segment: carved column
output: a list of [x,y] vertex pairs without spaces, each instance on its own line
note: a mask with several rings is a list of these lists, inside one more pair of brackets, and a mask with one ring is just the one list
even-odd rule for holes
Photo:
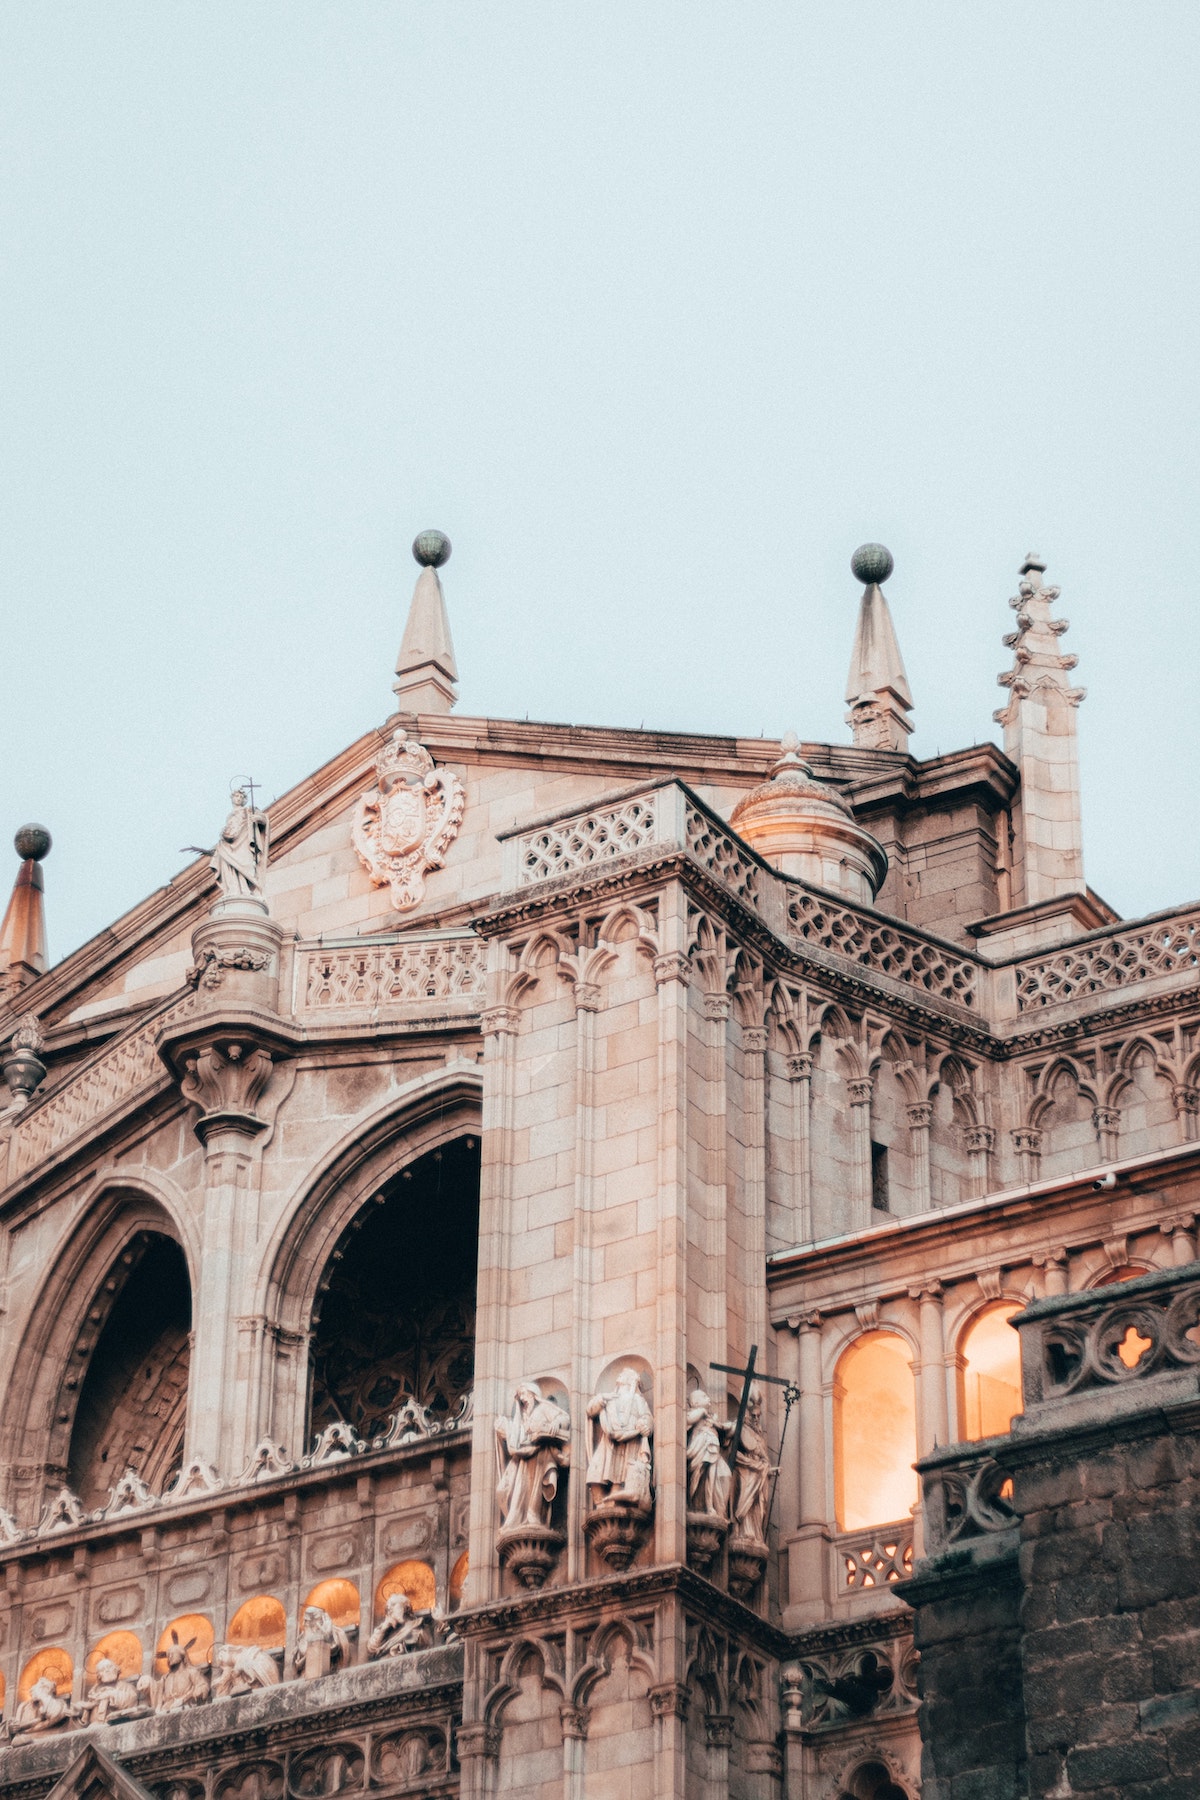
[[970,1198],[983,1198],[990,1190],[990,1159],[995,1139],[994,1129],[985,1125],[976,1125],[965,1128],[965,1141],[968,1157]]
[[1172,1099],[1176,1117],[1179,1141],[1184,1144],[1194,1141],[1200,1134],[1200,1089],[1178,1083],[1172,1090]]
[[727,1148],[728,1120],[728,1086],[727,1082],[728,1026],[732,1002],[726,992],[708,992],[702,997],[708,1050],[707,1121],[708,1178],[705,1184],[708,1198],[706,1245],[710,1299],[708,1313],[711,1323],[708,1336],[709,1352],[702,1360],[732,1361],[735,1347],[729,1341],[728,1268],[728,1159]]
[[[478,1603],[496,1597],[499,1591],[499,1564],[495,1544],[497,1526],[494,1419],[511,1407],[511,1396],[504,1391],[502,1354],[507,1338],[508,1287],[515,1060],[520,1015],[516,1007],[504,1004],[489,1006],[480,1018],[484,1044],[477,1324],[469,1556],[471,1599]],[[499,963],[498,976],[506,973],[506,946],[493,944],[492,955]]]
[[813,1056],[807,1052],[786,1057],[786,1067],[792,1099],[794,1177],[793,1196],[794,1240],[796,1244],[806,1244],[813,1240],[812,1200],[811,1127]]
[[945,1446],[950,1440],[943,1316],[943,1290],[940,1282],[935,1280],[909,1290],[909,1297],[918,1303],[921,1358],[917,1372],[919,1455],[928,1455],[935,1446]]
[[681,1681],[668,1681],[649,1688],[649,1698],[656,1725],[655,1739],[656,1795],[673,1796],[686,1794],[686,1725],[690,1698],[687,1686]]
[[494,1784],[502,1741],[502,1732],[499,1726],[482,1723],[462,1723],[454,1734],[461,1773],[461,1800],[487,1800],[494,1791]]
[[586,1490],[584,1481],[589,1449],[585,1409],[591,1394],[592,1361],[591,1326],[591,1295],[595,1277],[592,1260],[595,1052],[595,1017],[602,997],[598,983],[576,982],[574,992],[576,1011],[575,1164],[573,1249],[574,1343],[574,1367],[571,1400],[572,1419],[578,1422],[572,1433],[570,1493],[574,1502],[568,1509],[568,1580],[575,1581],[585,1577],[585,1550],[582,1529]]
[[744,1246],[743,1266],[740,1272],[741,1302],[751,1341],[765,1344],[768,1329],[767,1296],[764,1275],[766,1264],[766,1152],[765,1127],[767,1030],[764,1026],[750,1025],[741,1028],[744,1141],[742,1194]]
[[560,1706],[560,1720],[563,1754],[563,1800],[586,1800],[586,1747],[588,1715],[584,1707],[565,1703]]
[[849,1079],[847,1085],[851,1114],[852,1172],[850,1230],[864,1229],[872,1223],[872,1181],[870,1115],[873,1081],[869,1076]]
[[655,1556],[658,1563],[686,1562],[686,1431],[688,1171],[687,1166],[687,1072],[690,966],[687,951],[687,912],[684,891],[674,883],[662,895],[659,912],[660,952],[654,960],[658,1021],[658,1093],[657,1164],[658,1205],[657,1258],[659,1274],[657,1312],[655,1423],[656,1506],[655,1511]]
[[1172,1257],[1172,1261],[1175,1266],[1181,1266],[1189,1263],[1195,1259],[1195,1249],[1192,1233],[1196,1222],[1195,1215],[1189,1214],[1169,1221],[1163,1221],[1159,1228],[1162,1234],[1170,1238]]
[[788,1324],[796,1333],[796,1380],[801,1392],[791,1428],[798,1435],[796,1468],[798,1483],[797,1530],[788,1542],[787,1623],[789,1629],[825,1617],[828,1576],[828,1463],[822,1362],[821,1313],[808,1311],[788,1318]]
[[1069,1286],[1067,1253],[1062,1246],[1053,1248],[1035,1260],[1043,1272],[1043,1295],[1048,1296],[1068,1293]]
[[1096,1130],[1101,1160],[1107,1162],[1116,1160],[1119,1154],[1120,1109],[1115,1107],[1098,1106],[1093,1109],[1093,1123]]
[[1043,1133],[1040,1128],[1026,1126],[1013,1129],[1010,1134],[1018,1159],[1021,1181],[1025,1185],[1033,1185],[1039,1178]]
[[930,1132],[933,1110],[931,1101],[910,1103],[906,1108],[913,1157],[915,1194],[917,1210],[922,1213],[932,1208],[932,1193],[930,1163]]

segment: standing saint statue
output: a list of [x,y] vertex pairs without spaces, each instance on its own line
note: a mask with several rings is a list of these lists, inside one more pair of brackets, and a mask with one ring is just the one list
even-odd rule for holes
[[735,1504],[735,1535],[766,1548],[765,1532],[769,1478],[776,1471],[770,1462],[762,1420],[762,1391],[755,1385],[751,1390],[736,1457],[737,1489]]
[[596,1395],[587,1405],[587,1416],[597,1421],[598,1428],[585,1479],[595,1503],[617,1502],[649,1509],[651,1502],[651,1439],[654,1429],[652,1412],[642,1393],[638,1372],[628,1366],[618,1375],[613,1392]]
[[239,787],[232,792],[232,808],[210,860],[210,868],[217,877],[224,899],[260,898],[269,854],[269,822],[265,812],[248,803],[245,789]]
[[544,1396],[538,1384],[532,1381],[517,1389],[512,1415],[496,1419],[495,1427],[499,1468],[497,1494],[501,1515],[501,1531],[506,1532],[534,1526],[549,1529],[561,1469],[569,1463],[570,1417],[556,1401]]
[[685,1419],[688,1430],[686,1452],[688,1475],[688,1503],[690,1510],[725,1521],[728,1517],[732,1476],[722,1450],[721,1431],[713,1402],[704,1388],[697,1388],[689,1396]]

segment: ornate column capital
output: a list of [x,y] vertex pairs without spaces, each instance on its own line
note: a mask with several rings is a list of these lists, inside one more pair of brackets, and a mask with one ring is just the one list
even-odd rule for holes
[[944,1295],[944,1290],[940,1280],[934,1279],[912,1286],[907,1290],[909,1298],[923,1305],[927,1304],[941,1306]]
[[688,956],[681,952],[674,951],[657,954],[653,960],[653,969],[654,977],[657,987],[672,982],[677,982],[685,986],[690,984],[691,965]]
[[732,1714],[722,1713],[720,1714],[706,1714],[704,1719],[707,1745],[710,1747],[729,1748],[732,1742],[734,1721]]
[[788,1055],[785,1059],[785,1069],[789,1081],[805,1081],[810,1080],[813,1072],[814,1060],[812,1054],[807,1052]]
[[1018,1155],[1040,1155],[1043,1137],[1042,1128],[1031,1126],[1014,1127],[1010,1132],[1010,1136]]
[[909,1103],[906,1112],[909,1125],[915,1129],[928,1129],[932,1122],[933,1104],[929,1101]]
[[156,1040],[157,1052],[178,1081],[182,1098],[198,1110],[195,1133],[206,1146],[213,1134],[230,1133],[250,1140],[268,1131],[292,1085],[294,1069],[287,1067],[301,1037],[289,1022],[256,1009],[233,1006],[227,1013],[184,1013],[167,1023]]
[[728,1021],[731,1010],[731,997],[724,993],[706,993],[703,998],[703,1010],[706,1020],[719,1023]]
[[851,1107],[869,1106],[872,1097],[873,1087],[873,1079],[868,1076],[847,1079],[847,1086]]
[[574,998],[577,1011],[597,1012],[601,1005],[601,988],[598,983],[576,982],[574,988]]
[[560,1726],[564,1737],[581,1741],[586,1739],[588,1728],[588,1714],[586,1708],[563,1702],[560,1706]]
[[481,1015],[481,1031],[484,1036],[497,1035],[515,1035],[519,1027],[519,1011],[516,1007],[500,1005],[484,1009]]
[[765,1026],[743,1026],[742,1031],[742,1044],[748,1054],[765,1054],[769,1037]]
[[965,1141],[968,1152],[974,1154],[992,1152],[995,1140],[995,1130],[991,1127],[984,1124],[965,1127]]
[[502,1736],[501,1727],[490,1723],[480,1722],[459,1725],[456,1734],[457,1751],[460,1762],[486,1757],[494,1759],[500,1755]]
[[657,1718],[673,1717],[684,1722],[688,1714],[690,1697],[686,1684],[675,1682],[667,1682],[649,1688],[649,1696],[653,1714]]
[[787,1315],[786,1322],[787,1327],[798,1335],[803,1332],[815,1331],[819,1333],[823,1319],[822,1313],[816,1309],[809,1309],[793,1314]]

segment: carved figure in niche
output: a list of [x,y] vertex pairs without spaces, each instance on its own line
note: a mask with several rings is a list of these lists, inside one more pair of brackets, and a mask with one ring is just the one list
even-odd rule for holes
[[80,1706],[80,1717],[85,1724],[116,1723],[126,1719],[148,1716],[150,1710],[143,1697],[147,1683],[140,1683],[123,1675],[117,1663],[108,1657],[101,1657],[96,1663],[93,1682]]
[[156,1654],[166,1662],[166,1673],[150,1677],[147,1685],[151,1703],[156,1712],[170,1712],[206,1702],[209,1698],[209,1671],[191,1663],[188,1653],[196,1641],[194,1637],[181,1644],[176,1632],[172,1629],[170,1646]]
[[451,771],[435,769],[432,757],[418,742],[408,740],[405,730],[398,728],[376,762],[376,786],[360,799],[352,828],[352,842],[374,885],[390,885],[393,906],[400,912],[418,906],[424,895],[426,873],[443,866],[446,852],[458,832],[465,806],[465,792],[460,778]]
[[613,1392],[596,1395],[587,1405],[587,1415],[598,1422],[596,1439],[585,1478],[594,1503],[618,1503],[649,1511],[651,1504],[653,1414],[642,1392],[638,1372],[629,1366],[618,1374]]
[[280,1669],[270,1651],[258,1645],[241,1645],[225,1643],[217,1647],[214,1652],[213,1697],[235,1697],[258,1689],[280,1684]]
[[304,1610],[302,1628],[297,1640],[293,1661],[297,1672],[305,1679],[319,1678],[330,1672],[338,1663],[345,1664],[349,1659],[349,1640],[345,1631],[335,1624],[326,1610],[316,1606],[307,1606]]
[[253,897],[260,898],[269,854],[269,824],[266,813],[247,803],[246,790],[237,787],[231,795],[232,808],[210,860],[210,868],[217,877],[223,898],[230,899]]
[[501,1513],[501,1531],[506,1532],[532,1527],[550,1528],[553,1505],[558,1491],[559,1471],[569,1465],[570,1418],[566,1411],[552,1399],[544,1396],[538,1383],[526,1383],[516,1391],[512,1415],[495,1420],[498,1466],[497,1496]]
[[18,1746],[37,1736],[68,1725],[71,1721],[71,1706],[69,1697],[59,1696],[54,1680],[49,1676],[44,1676],[33,1682],[28,1699],[18,1704],[12,1720],[13,1744]]
[[690,1394],[685,1419],[687,1429],[688,1506],[690,1510],[728,1520],[732,1473],[723,1455],[722,1432],[712,1400],[703,1388],[697,1388]]
[[293,1763],[291,1780],[293,1791],[303,1796],[332,1795],[361,1785],[363,1773],[363,1758],[354,1745],[332,1747]]
[[428,1636],[426,1626],[429,1615],[416,1613],[407,1594],[401,1590],[388,1596],[383,1618],[368,1639],[368,1655],[371,1660],[400,1655],[426,1647]]
[[735,1504],[735,1535],[766,1549],[765,1531],[769,1481],[776,1470],[770,1463],[766,1439],[762,1426],[762,1391],[756,1386],[751,1389],[736,1457],[737,1489]]

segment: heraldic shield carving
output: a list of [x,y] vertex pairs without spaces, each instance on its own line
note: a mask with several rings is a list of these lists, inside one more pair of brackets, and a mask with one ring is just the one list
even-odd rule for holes
[[436,769],[429,753],[398,728],[376,762],[377,785],[360,799],[352,827],[352,841],[375,886],[390,885],[393,905],[402,912],[418,905],[424,896],[426,872],[442,867],[447,850],[457,834],[465,807],[465,792],[460,778],[451,771]]

